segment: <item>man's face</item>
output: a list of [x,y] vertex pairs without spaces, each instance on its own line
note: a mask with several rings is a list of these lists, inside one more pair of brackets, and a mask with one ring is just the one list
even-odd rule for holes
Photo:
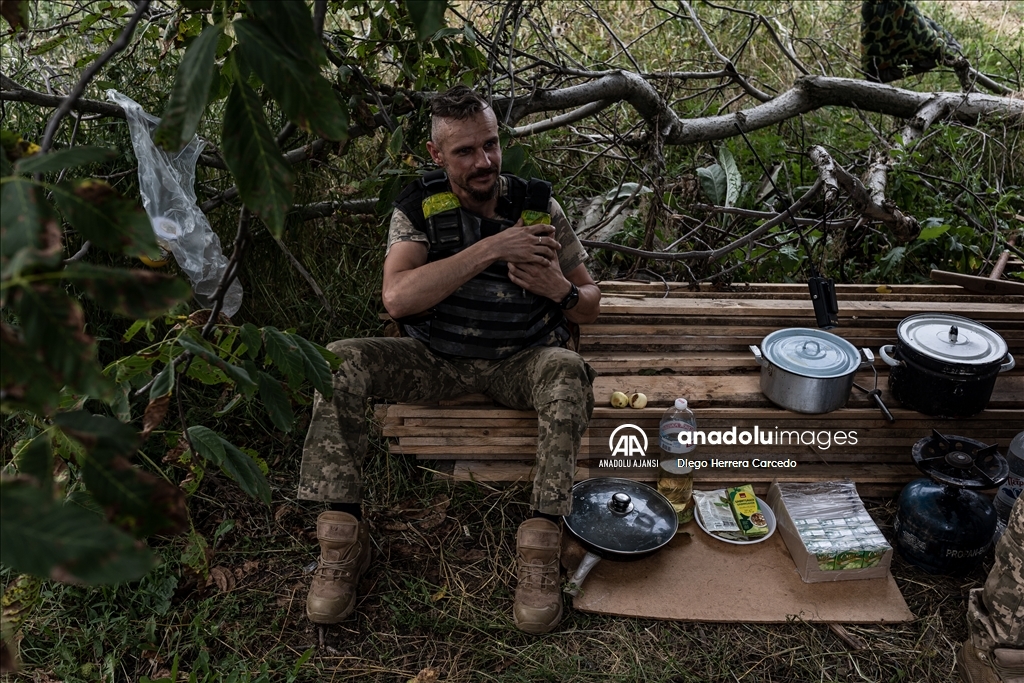
[[464,120],[442,119],[434,128],[434,141],[428,142],[428,149],[434,161],[445,170],[452,185],[477,202],[486,202],[495,196],[498,176],[501,166],[501,155],[496,117],[492,109],[487,108]]

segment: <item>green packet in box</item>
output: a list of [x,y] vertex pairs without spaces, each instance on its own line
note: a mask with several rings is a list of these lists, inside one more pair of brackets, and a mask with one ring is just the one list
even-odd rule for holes
[[802,580],[809,583],[828,581],[885,578],[888,574],[893,550],[865,509],[852,481],[841,481],[802,483],[783,483],[775,481],[768,492],[767,502],[776,515],[779,532],[787,546]]

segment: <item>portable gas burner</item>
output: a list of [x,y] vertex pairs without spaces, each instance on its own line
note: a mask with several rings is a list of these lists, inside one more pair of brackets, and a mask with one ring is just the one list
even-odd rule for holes
[[967,572],[979,563],[991,546],[998,516],[990,498],[978,491],[995,488],[1005,481],[1009,473],[1007,461],[999,454],[997,447],[956,435],[944,435],[933,429],[932,436],[919,440],[912,449],[913,462],[928,477],[909,482],[900,495],[895,523],[896,547],[906,560],[930,573],[943,574],[959,574]]

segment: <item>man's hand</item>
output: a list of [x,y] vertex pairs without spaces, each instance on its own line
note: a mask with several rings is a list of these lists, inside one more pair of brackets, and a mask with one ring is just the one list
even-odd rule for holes
[[515,284],[539,296],[546,297],[558,303],[569,293],[571,286],[569,282],[562,272],[557,258],[545,259],[544,263],[508,263],[508,272],[510,280]]
[[555,229],[552,225],[540,224],[524,226],[521,218],[516,224],[502,231],[490,239],[500,239],[502,243],[502,259],[511,264],[531,264],[543,267],[549,262],[553,260],[557,263],[557,251],[561,249],[561,245],[554,236]]

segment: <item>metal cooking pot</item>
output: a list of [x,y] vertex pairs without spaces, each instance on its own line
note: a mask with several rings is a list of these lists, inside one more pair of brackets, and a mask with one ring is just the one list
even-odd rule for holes
[[894,397],[907,407],[929,415],[957,417],[973,415],[984,410],[991,396],[998,374],[1013,369],[1015,362],[1004,339],[991,328],[970,319],[950,314],[924,313],[904,318],[897,327],[897,344],[881,346],[880,354],[884,362],[892,367],[889,376],[889,388]]
[[619,560],[632,560],[646,557],[671,541],[678,529],[678,516],[671,503],[655,489],[643,483],[620,478],[593,478],[575,484],[572,489],[572,513],[563,517],[566,527],[581,543],[588,550],[564,591],[574,596],[579,593],[580,585],[593,567],[603,558]]
[[862,349],[868,361],[862,361],[859,352],[853,344],[838,336],[818,329],[804,328],[788,328],[772,332],[763,339],[760,350],[755,344],[749,347],[761,368],[760,387],[765,396],[778,406],[800,413],[817,414],[830,412],[846,405],[858,370],[870,367],[874,357],[869,349]]

